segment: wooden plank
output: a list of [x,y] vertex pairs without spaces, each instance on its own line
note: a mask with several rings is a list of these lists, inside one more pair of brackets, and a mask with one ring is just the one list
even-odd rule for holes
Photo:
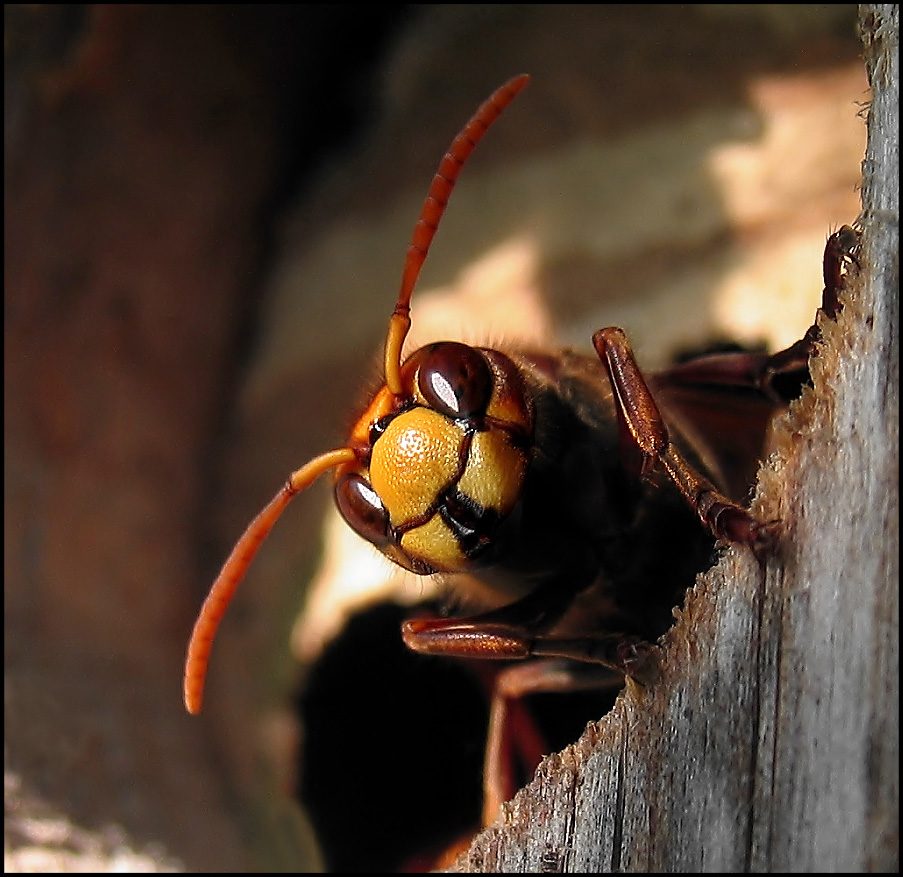
[[570,748],[543,761],[533,782],[506,807],[499,822],[479,835],[453,871],[896,871],[899,867],[899,507],[898,6],[862,5],[860,14],[865,60],[872,86],[867,154],[863,167],[863,263],[837,324],[826,324],[824,351],[813,364],[814,392],[807,393],[782,425],[776,453],[763,473],[754,509],[766,519],[781,518],[785,534],[776,555],[761,568],[746,552],[728,550],[716,568],[700,578],[664,645],[660,678],[645,690],[630,682],[612,711]]

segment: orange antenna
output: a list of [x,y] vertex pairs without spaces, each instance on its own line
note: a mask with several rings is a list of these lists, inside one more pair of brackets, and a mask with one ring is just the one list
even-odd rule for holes
[[249,525],[226,560],[201,609],[189,642],[185,666],[183,687],[185,707],[190,714],[197,714],[201,711],[204,684],[214,637],[227,607],[261,545],[292,498],[311,484],[318,477],[330,469],[355,459],[355,453],[351,448],[343,447],[328,452],[315,458],[292,474],[277,494]]
[[[357,459],[351,447],[342,447],[318,456],[293,473],[277,494],[253,520],[234,547],[213,584],[201,609],[189,642],[184,675],[184,702],[189,713],[195,714],[201,711],[204,684],[214,637],[228,605],[263,542],[292,498],[328,470]],[[400,294],[390,321],[386,344],[386,385],[395,396],[402,393],[400,371],[402,346],[410,328],[409,303],[417,278],[462,166],[489,127],[529,81],[529,75],[519,75],[500,87],[484,102],[452,142],[433,179],[419,219],[414,229],[403,272]]]
[[410,299],[424,261],[462,167],[486,131],[530,80],[529,74],[522,74],[511,79],[499,88],[482,104],[452,142],[433,179],[418,221],[414,228],[403,271],[400,293],[388,329],[385,353],[385,380],[389,391],[398,397],[402,392],[400,373],[402,347],[410,328]]

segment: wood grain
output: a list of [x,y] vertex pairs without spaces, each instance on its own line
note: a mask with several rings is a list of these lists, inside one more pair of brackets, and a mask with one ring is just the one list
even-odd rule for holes
[[644,690],[630,683],[610,714],[591,726],[577,744],[543,761],[533,782],[507,806],[499,822],[479,835],[452,871],[896,871],[899,866],[898,498],[899,390],[898,222],[898,6],[865,4],[859,11],[865,61],[873,90],[862,188],[864,233],[861,265],[838,323],[824,326],[825,348],[812,366],[814,385],[782,424],[776,452],[761,477],[755,510],[784,522],[784,536],[777,554],[760,567],[750,555],[732,549],[696,585],[664,645],[660,679]]

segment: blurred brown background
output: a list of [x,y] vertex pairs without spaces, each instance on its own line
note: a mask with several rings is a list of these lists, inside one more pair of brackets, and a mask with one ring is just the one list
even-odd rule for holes
[[[323,519],[330,503],[326,484],[296,502],[274,533],[232,607],[214,652],[205,713],[191,720],[181,705],[180,670],[193,617],[229,545],[290,471],[341,440],[381,344],[410,234],[433,171],[452,137],[481,100],[513,73],[530,72],[534,80],[485,139],[464,173],[415,295],[413,317],[419,342],[438,335],[557,341],[587,348],[593,328],[622,324],[647,366],[716,336],[783,346],[804,332],[820,295],[820,258],[826,234],[858,213],[857,184],[866,131],[857,110],[868,99],[851,6],[590,6],[289,7],[5,6],[5,614],[6,870],[298,870],[321,865],[308,820],[294,802],[301,738],[294,707],[303,675],[295,658],[313,659],[339,623],[335,581],[365,575],[334,570],[350,554]],[[396,709],[362,704],[354,686],[392,684],[374,649],[353,646],[346,667],[330,682],[337,722],[320,752],[346,809],[312,821],[332,820],[326,863],[338,868],[335,848],[355,848],[360,866],[394,867],[418,851],[403,801],[437,821],[431,802],[448,794],[438,768],[376,737]],[[438,726],[456,728],[454,697],[428,705],[406,698],[406,723],[428,742]],[[312,578],[316,594],[302,623],[291,627]],[[406,579],[402,593],[416,598],[420,584]],[[440,762],[455,744],[435,743]]]

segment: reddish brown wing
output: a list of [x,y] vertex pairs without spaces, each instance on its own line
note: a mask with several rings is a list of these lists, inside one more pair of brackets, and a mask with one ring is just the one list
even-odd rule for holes
[[771,394],[759,388],[758,384],[772,358],[766,353],[736,352],[701,356],[651,376],[650,386],[670,426],[681,431],[729,497],[738,502],[746,501],[762,456],[769,426],[773,417],[785,407],[784,399],[788,400],[798,395],[809,373],[805,367],[784,376],[780,395],[771,386]]

